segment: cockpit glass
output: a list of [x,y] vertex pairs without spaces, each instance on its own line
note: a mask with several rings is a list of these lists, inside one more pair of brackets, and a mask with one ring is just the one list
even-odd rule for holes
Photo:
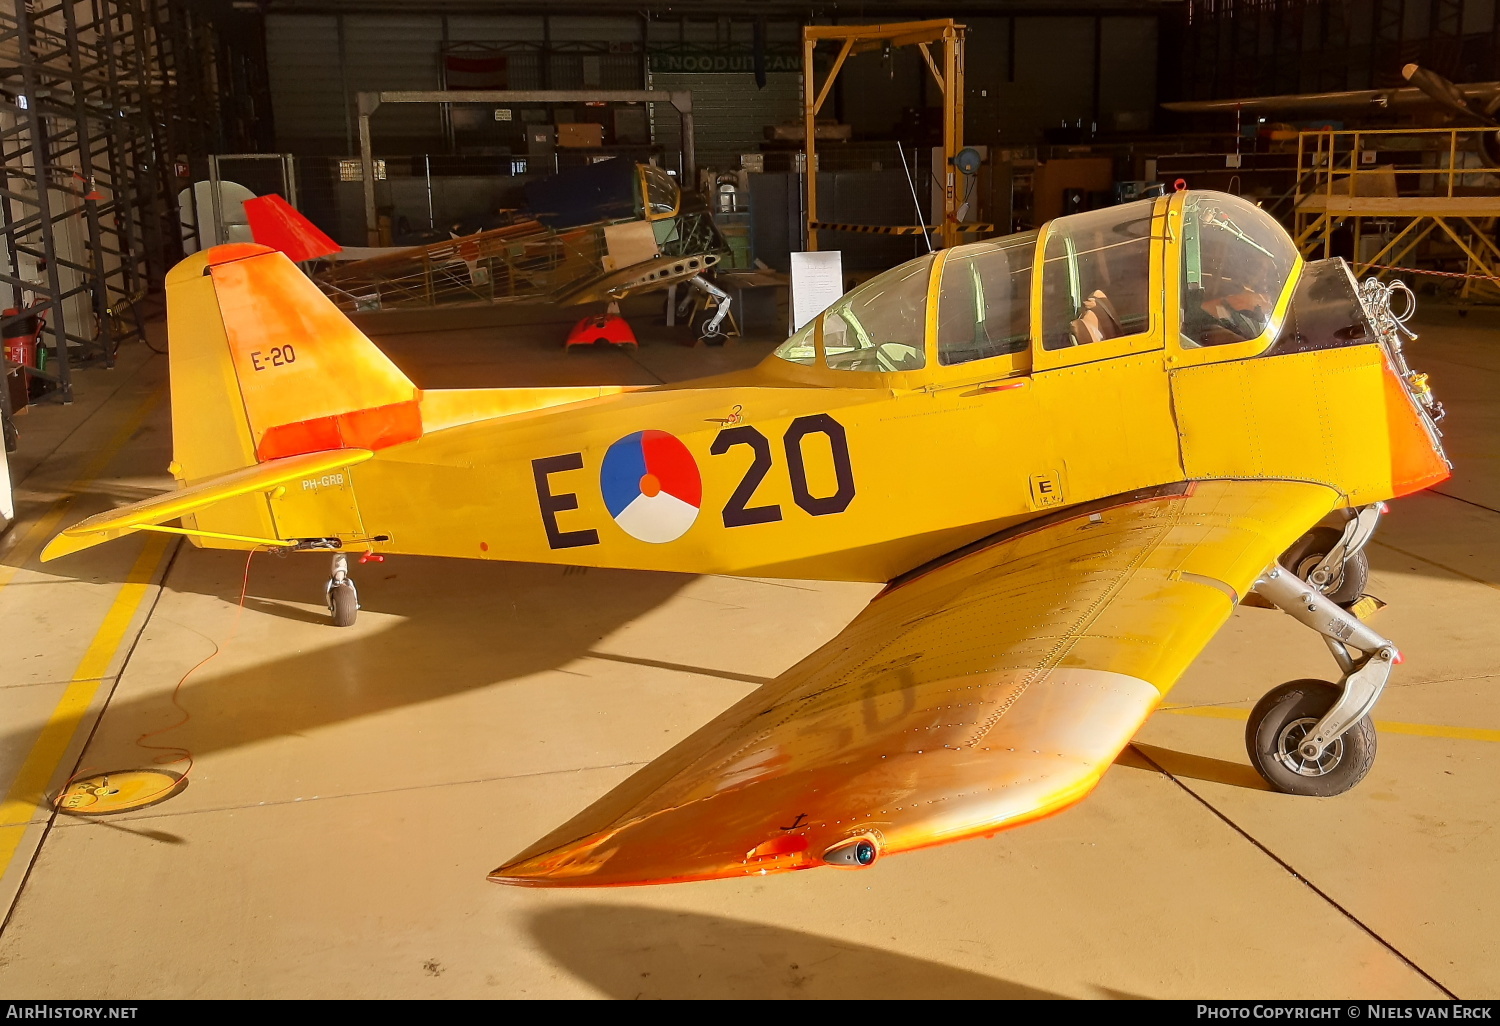
[[1055,219],[1048,230],[1043,269],[1043,348],[1053,350],[1142,333],[1149,329],[1150,240],[1154,200],[1146,200]]
[[820,317],[813,317],[774,351],[776,356],[793,363],[809,366],[816,364],[815,333]]
[[1294,243],[1277,221],[1253,203],[1239,197],[1213,192],[1189,192],[1184,201],[1182,235],[1182,345],[1192,347],[1221,345],[1253,339],[1265,332],[1278,298],[1298,256]]
[[832,305],[823,316],[823,343],[829,369],[892,372],[920,369],[925,365],[924,342],[928,286],[933,257],[929,255],[898,266],[871,279]]
[[[823,346],[829,369],[893,373],[920,369],[925,366],[924,340],[929,279],[934,257],[930,254],[878,274],[839,299],[821,315]],[[815,363],[815,328],[820,318],[815,318],[775,350],[777,356],[792,362],[808,364]]]
[[642,171],[646,185],[646,201],[649,214],[653,216],[669,215],[676,213],[679,201],[678,189],[671,177],[661,168],[651,165],[642,165]]
[[950,251],[944,264],[938,320],[938,362],[945,367],[1002,355],[1021,353],[1029,350],[1032,273],[1037,232],[1031,232],[998,240],[961,246]]

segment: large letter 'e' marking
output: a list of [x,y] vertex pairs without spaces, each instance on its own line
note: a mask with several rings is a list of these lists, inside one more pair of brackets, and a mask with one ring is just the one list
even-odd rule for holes
[[581,453],[575,453],[533,460],[533,470],[541,517],[550,548],[556,549],[599,544],[598,532],[592,529],[564,532],[559,530],[556,517],[557,512],[577,509],[579,505],[576,493],[552,494],[547,477],[551,474],[582,469],[584,465]]
[[[827,413],[796,418],[783,436],[793,496],[798,506],[811,515],[818,516],[842,513],[856,495],[845,429]],[[837,491],[831,496],[821,498],[812,496],[809,489],[802,449],[802,441],[805,435],[823,433],[829,440],[837,485]]]

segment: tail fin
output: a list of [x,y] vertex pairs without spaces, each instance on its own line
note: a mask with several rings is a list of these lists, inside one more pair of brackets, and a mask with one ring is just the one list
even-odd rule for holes
[[[361,538],[366,534],[345,473],[330,473],[368,460],[376,450],[421,436],[420,391],[280,252],[255,244],[229,244],[191,255],[167,274],[168,321],[175,491],[100,514],[70,528],[48,545],[42,557],[49,560],[139,530],[180,530],[162,525],[177,516],[196,545],[241,548],[300,538]],[[283,487],[300,478],[337,478],[330,486],[309,491]]]
[[295,262],[311,260],[341,252],[342,248],[289,204],[279,195],[273,193],[245,201],[243,205],[253,238],[258,243],[281,251]]
[[381,449],[422,435],[418,389],[283,253],[258,245],[232,243],[190,256],[167,276],[175,471],[180,481],[190,482],[280,457],[341,448]]

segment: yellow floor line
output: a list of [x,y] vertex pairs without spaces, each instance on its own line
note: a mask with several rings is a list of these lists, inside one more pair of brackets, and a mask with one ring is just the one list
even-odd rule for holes
[[[1378,731],[1408,735],[1494,742],[1500,742],[1500,730],[1379,720],[1374,722]],[[1205,706],[1201,707],[1178,707],[1162,708],[1162,712],[1210,718],[1244,721],[1248,719],[1249,710],[1226,707]]]
[[126,419],[109,441],[83,468],[67,489],[67,494],[57,500],[19,536],[18,540],[5,555],[7,562],[0,566],[0,589],[4,588],[24,564],[31,560],[56,530],[67,512],[73,498],[96,479],[120,452],[166,394],[166,387],[162,386],[152,391]]
[[172,540],[163,536],[149,538],[82,658],[70,682],[26,758],[0,808],[0,878],[4,876],[37,809],[46,803],[46,790],[94,699],[104,678]]

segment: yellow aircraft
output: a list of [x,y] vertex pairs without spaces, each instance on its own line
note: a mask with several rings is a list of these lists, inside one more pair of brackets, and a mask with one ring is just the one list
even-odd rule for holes
[[887,271],[849,293],[750,371],[668,386],[420,391],[280,253],[241,243],[190,256],[168,275],[176,492],[86,519],[50,542],[47,559],[138,530],[172,531],[204,547],[333,550],[328,602],[337,623],[352,623],[358,599],[343,554],[355,550],[690,572],[889,582],[879,597],[830,643],[743,700],[491,875],[498,882],[536,886],[638,884],[870,864],[887,855],[1012,827],[1057,812],[1084,797],[1239,602],[1254,592],[1324,636],[1340,669],[1339,684],[1302,680],[1273,688],[1253,711],[1246,738],[1252,762],[1273,786],[1291,794],[1334,795],[1367,772],[1376,746],[1369,714],[1399,655],[1394,645],[1343,608],[1364,586],[1364,548],[1386,501],[1447,477],[1433,396],[1404,360],[1392,286],[1355,282],[1342,260],[1303,262],[1283,228],[1251,203],[1225,194],[1185,192],[1054,220],[1038,231],[936,252]]

